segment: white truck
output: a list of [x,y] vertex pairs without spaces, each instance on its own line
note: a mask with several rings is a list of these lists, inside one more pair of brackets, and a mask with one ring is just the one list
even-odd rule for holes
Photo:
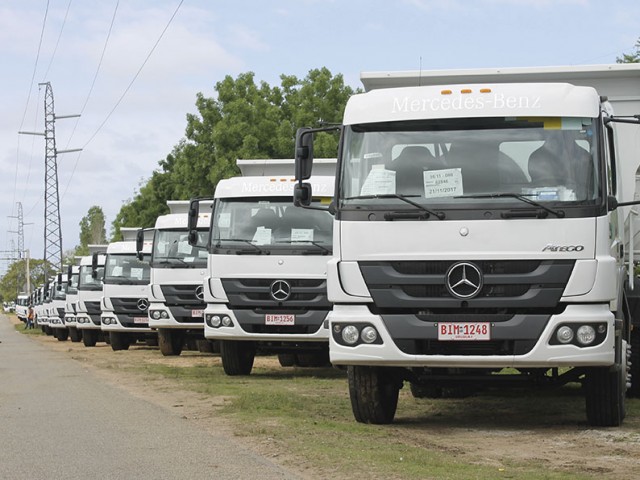
[[[104,267],[103,286],[101,309],[101,329],[105,337],[109,336],[110,344],[113,350],[127,350],[131,344],[141,340],[146,341],[150,344],[157,344],[157,334],[149,328],[148,315],[148,292],[150,277],[150,264],[151,242],[149,238],[143,243],[142,258],[138,257],[136,246],[136,238],[139,228],[121,228],[123,241],[113,242],[108,245],[106,252],[106,258]],[[147,232],[152,235],[152,230]]]
[[[338,161],[334,232],[334,256],[328,267],[329,298],[335,305],[329,317],[331,331],[330,352],[332,364],[347,366],[352,409],[357,422],[391,423],[396,413],[399,390],[407,380],[415,395],[444,395],[450,387],[528,382],[547,385],[581,382],[585,389],[587,422],[595,426],[619,426],[625,415],[625,394],[629,381],[638,383],[640,362],[630,365],[629,356],[640,349],[626,302],[625,287],[634,263],[624,257],[634,250],[624,245],[624,224],[634,199],[635,178],[640,158],[640,65],[618,65],[440,71],[363,73],[361,78],[367,92],[350,97],[345,110]],[[313,160],[313,133],[329,129],[299,129],[296,144],[296,204],[306,207],[313,192],[308,182]]]
[[16,315],[21,321],[26,323],[27,319],[28,311],[31,300],[29,295],[25,293],[20,293],[17,297],[15,303],[15,311],[14,309]]
[[66,341],[69,336],[69,331],[64,321],[67,283],[67,279],[63,277],[62,273],[58,273],[52,280],[50,290],[50,301],[48,305],[48,322],[52,331],[52,335],[59,341]]
[[78,295],[78,291],[79,273],[80,269],[79,265],[69,265],[67,269],[67,287],[65,303],[64,321],[69,333],[69,339],[75,343],[80,342],[82,339],[81,331],[77,329],[76,314]]
[[[180,355],[186,342],[190,340],[201,344],[204,340],[203,331],[204,327],[203,312],[205,305],[203,295],[203,280],[206,272],[207,258],[205,233],[210,222],[210,212],[204,211],[199,221],[199,227],[202,233],[202,243],[192,246],[188,244],[187,214],[189,207],[189,201],[174,200],[166,202],[171,213],[157,217],[155,224],[151,260],[151,279],[149,289],[149,327],[157,330],[159,347],[162,354],[166,356]],[[139,253],[144,243],[145,230],[140,230],[137,239],[137,248]],[[211,201],[206,206],[210,209]]]
[[104,273],[105,253],[107,245],[89,245],[89,250],[92,255],[80,257],[80,265],[78,287],[78,296],[76,312],[76,328],[81,331],[83,344],[87,347],[94,347],[98,341],[105,341],[104,336],[101,331],[101,301],[103,288],[102,279]]
[[[317,175],[312,179],[315,195],[312,205],[321,208],[304,215],[292,203],[294,180],[293,174],[294,160],[237,160],[242,176],[221,180],[216,186],[210,234],[208,272],[204,285],[204,298],[206,302],[204,334],[207,339],[220,341],[220,350],[224,372],[229,375],[249,375],[252,369],[256,352],[278,354],[282,366],[328,366],[328,331],[325,321],[331,306],[327,298],[326,285],[327,260],[332,254],[332,216],[323,208],[333,199],[335,159],[317,159]],[[199,202],[194,199],[190,213],[190,239],[201,241],[193,225]]]

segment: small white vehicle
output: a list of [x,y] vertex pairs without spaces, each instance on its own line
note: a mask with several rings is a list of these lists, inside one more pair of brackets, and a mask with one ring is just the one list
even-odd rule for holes
[[[215,191],[214,208],[210,232],[208,274],[204,283],[205,313],[205,335],[207,339],[220,341],[220,350],[225,373],[229,375],[249,375],[252,369],[256,353],[278,354],[282,366],[328,366],[328,329],[325,321],[331,305],[327,298],[326,283],[327,260],[333,255],[333,219],[326,209],[314,210],[307,214],[292,205],[294,160],[237,160],[243,176],[219,181]],[[319,167],[312,181],[317,195],[312,202],[313,207],[328,206],[333,197],[335,180],[333,175],[324,177]],[[325,171],[334,173],[336,159],[323,159],[318,163]],[[195,218],[198,201],[194,199],[190,219]],[[201,235],[192,227],[191,237],[201,242]]]
[[83,344],[87,347],[94,347],[98,341],[105,341],[104,337],[101,330],[101,303],[103,287],[102,280],[104,269],[106,245],[89,245],[90,252],[93,253],[89,256],[81,257],[80,262],[80,266],[78,288],[78,296],[76,316],[76,328],[81,331]]
[[[136,250],[136,235],[139,228],[121,228],[123,241],[110,243],[107,248],[103,280],[103,292],[101,308],[101,327],[103,334],[109,336],[111,346],[114,351],[128,349],[130,345],[140,340],[145,340],[152,344],[157,344],[157,334],[148,327],[148,289],[150,278],[150,267],[149,262],[151,250],[151,240],[146,241],[142,251],[143,258],[139,259]],[[152,234],[152,230],[147,233]]]
[[15,311],[16,315],[22,322],[26,322],[27,318],[30,301],[30,296],[24,293],[20,293],[16,299],[15,306]]

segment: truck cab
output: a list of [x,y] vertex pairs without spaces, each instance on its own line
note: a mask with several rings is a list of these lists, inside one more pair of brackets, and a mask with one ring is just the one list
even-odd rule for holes
[[[206,240],[205,236],[210,220],[211,201],[203,203],[203,210],[197,227],[201,234],[200,242],[190,246],[188,241],[187,216],[189,201],[167,201],[171,213],[157,217],[153,233],[153,244],[151,258],[151,281],[149,291],[149,327],[158,332],[158,341],[161,353],[166,356],[180,355],[186,342],[190,340],[194,343],[204,341],[203,328],[204,330],[203,311],[205,307],[202,284],[206,271],[207,261]],[[138,248],[141,248],[142,240],[139,235]]]
[[333,172],[335,159],[323,159],[313,180],[317,195],[312,202],[318,209],[304,216],[292,204],[293,180],[293,160],[237,160],[243,176],[220,181],[216,187],[209,243],[208,274],[204,284],[206,306],[205,313],[205,338],[219,341],[223,366],[227,375],[245,375],[250,374],[256,353],[278,354],[282,366],[328,366],[328,330],[325,321],[331,307],[326,294],[326,268],[333,249],[333,219],[328,210],[333,194],[335,180],[333,176],[323,176],[320,169]]
[[50,292],[51,292],[51,300],[48,309],[48,315],[49,325],[52,330],[54,337],[60,341],[65,341],[68,339],[69,333],[68,329],[64,321],[67,285],[67,279],[63,277],[62,273],[58,273],[52,280]]
[[106,245],[89,245],[92,255],[81,257],[80,262],[78,288],[78,296],[76,316],[76,328],[81,331],[83,343],[87,347],[94,347],[98,341],[106,341],[101,330],[101,303],[103,287],[102,279],[104,274],[104,270]]
[[[632,265],[625,256],[624,226],[639,160],[638,112],[640,108],[640,69],[632,64],[597,67],[566,67],[434,72],[374,72],[361,75],[367,92],[352,96],[345,110],[337,172],[335,252],[328,268],[329,299],[336,305],[328,317],[331,331],[330,350],[332,364],[347,366],[353,417],[364,423],[390,423],[396,414],[399,390],[407,381],[415,395],[441,396],[453,388],[482,388],[490,384],[518,385],[525,381],[535,385],[581,383],[585,389],[587,421],[594,426],[620,425],[625,415],[625,394],[632,369],[630,362],[632,319],[626,307],[625,287]],[[306,207],[312,189],[304,180],[311,172],[314,133],[325,129],[300,129],[297,138],[297,203]]]
[[107,248],[103,280],[103,292],[101,308],[101,329],[104,335],[108,335],[113,350],[127,350],[131,344],[141,340],[148,341],[152,344],[157,343],[157,334],[148,327],[148,290],[150,278],[150,268],[149,264],[151,248],[151,241],[146,241],[140,259],[136,250],[136,240],[137,228],[121,228],[123,241],[110,243]]
[[78,342],[82,340],[81,333],[82,332],[77,329],[76,314],[78,295],[78,289],[79,273],[80,269],[79,265],[69,265],[67,269],[67,287],[65,303],[64,321],[69,331],[69,337],[72,342]]

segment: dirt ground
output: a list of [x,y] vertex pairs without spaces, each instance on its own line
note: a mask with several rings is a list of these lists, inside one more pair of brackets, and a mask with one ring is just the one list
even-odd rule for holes
[[[411,442],[421,447],[450,454],[452,460],[495,467],[502,478],[516,478],[508,474],[508,466],[516,464],[544,465],[545,470],[575,473],[580,478],[601,478],[640,479],[640,409],[633,407],[636,413],[628,416],[623,427],[606,429],[591,429],[585,426],[582,414],[557,422],[552,418],[548,422],[532,419],[517,422],[501,419],[499,413],[486,410],[497,407],[488,402],[478,404],[483,413],[475,417],[464,415],[452,422],[452,417],[441,413],[432,418],[406,418],[387,428],[391,433],[406,442],[409,431]],[[216,414],[216,408],[229,400],[175,388],[175,379],[149,377],[122,369],[134,358],[126,352],[113,352],[110,346],[99,343],[97,347],[87,349],[82,343],[60,342],[44,335],[33,338],[57,351],[64,352],[106,381],[137,396],[162,407],[212,432],[226,432],[233,437],[233,426],[229,419]],[[274,442],[258,437],[246,443],[259,453],[307,478],[342,478],[316,465],[305,464],[300,457],[293,459]],[[211,355],[185,354],[178,357],[162,357],[156,349],[147,347],[132,347],[145,352],[134,355],[138,361],[168,365],[183,366],[220,364],[220,359]],[[256,358],[256,365],[279,367],[276,358]]]

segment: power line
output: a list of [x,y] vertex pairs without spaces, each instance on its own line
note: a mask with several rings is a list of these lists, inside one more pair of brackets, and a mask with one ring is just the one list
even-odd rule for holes
[[49,71],[51,67],[57,51],[60,40],[62,36],[69,12],[71,6],[72,0],[69,0],[63,21],[53,52],[51,58],[44,75],[43,74],[43,79],[47,78]]

